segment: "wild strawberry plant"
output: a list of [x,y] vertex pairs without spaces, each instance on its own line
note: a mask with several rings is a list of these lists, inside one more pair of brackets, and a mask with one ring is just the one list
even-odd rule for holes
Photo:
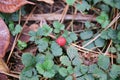
[[[32,53],[24,53],[22,56],[22,61],[25,66],[25,67],[22,72],[20,78],[22,80],[29,80],[27,79],[35,80],[39,80],[39,78],[49,79],[51,80],[55,79],[60,80],[72,80],[75,78],[78,80],[86,80],[84,79],[94,80],[98,79],[103,80],[112,79],[116,79],[119,74],[120,67],[119,66],[115,64],[111,65],[110,60],[110,58],[102,54],[98,55],[98,59],[96,63],[92,63],[94,64],[87,66],[89,65],[84,64],[84,59],[80,57],[80,53],[76,47],[71,45],[72,42],[74,42],[80,38],[86,42],[93,37],[94,37],[93,31],[88,28],[90,27],[87,26],[86,31],[80,32],[80,35],[78,35],[74,32],[66,31],[64,25],[58,22],[59,21],[54,21],[56,22],[53,22],[53,26],[44,25],[35,32],[34,31],[30,31],[29,33],[31,37],[30,40],[37,45],[38,49],[38,52],[36,56],[32,55]],[[106,37],[105,38],[101,36],[101,37],[96,40],[92,43],[86,47],[86,48],[90,49],[94,47],[103,47],[105,43]],[[87,22],[86,24],[87,25],[90,22]],[[111,35],[109,33],[109,36],[111,36],[114,34]],[[62,44],[61,46],[61,41],[63,41]],[[53,37],[49,36],[51,35],[55,37]],[[61,39],[60,41],[58,40]],[[112,32],[114,33],[114,31]]]
[[[20,75],[20,80],[37,80],[41,79],[48,80],[96,80],[119,80],[120,72],[120,28],[119,21],[115,28],[111,28],[107,29],[105,28],[109,25],[112,18],[108,16],[114,15],[111,12],[115,10],[116,8],[118,12],[120,8],[119,3],[120,5],[120,0],[65,0],[67,4],[71,7],[72,6],[83,14],[83,15],[89,13],[93,13],[93,12],[98,15],[96,19],[97,22],[83,21],[84,25],[84,30],[82,31],[76,32],[72,30],[67,31],[65,25],[57,21],[54,21],[52,25],[45,24],[36,31],[31,31],[29,32],[30,38],[30,42],[36,45],[38,50],[36,54],[37,55],[33,55],[32,53],[24,53],[22,56],[22,62],[25,66]],[[10,18],[14,21],[18,21],[19,17],[18,12],[16,12],[16,13],[5,16],[5,15],[1,13],[0,15],[9,25],[9,31],[10,29],[12,35],[14,36],[20,33],[22,28],[19,24],[14,27],[14,23],[11,21],[10,23]],[[20,50],[22,50],[27,47],[26,43],[19,40],[18,39],[17,45]],[[97,61],[94,57],[92,61],[96,60],[92,63],[88,63],[91,61],[91,56],[90,58],[91,55],[96,56],[96,54],[90,50],[95,50],[99,51],[99,54],[97,54]],[[84,53],[76,46],[72,44],[74,43],[84,47],[80,47],[86,50]],[[114,57],[112,59],[109,55],[107,56],[106,56],[105,51]],[[89,43],[94,37],[95,39],[95,37],[100,34],[98,38]],[[108,47],[109,42],[110,41],[113,43],[109,46]],[[22,10],[22,13],[25,14],[24,10]],[[88,58],[85,57],[84,54],[87,55]],[[90,61],[87,62],[87,58]],[[89,44],[85,46],[88,42]],[[77,43],[81,42],[81,44]],[[99,9],[98,11],[96,10]]]

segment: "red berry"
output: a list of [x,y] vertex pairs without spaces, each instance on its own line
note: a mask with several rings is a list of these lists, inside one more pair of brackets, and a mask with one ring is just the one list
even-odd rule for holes
[[66,43],[66,39],[63,37],[59,37],[56,39],[56,43],[60,46],[64,46]]

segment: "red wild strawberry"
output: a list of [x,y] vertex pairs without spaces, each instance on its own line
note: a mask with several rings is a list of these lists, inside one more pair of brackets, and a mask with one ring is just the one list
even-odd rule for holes
[[66,39],[63,37],[59,37],[56,39],[56,43],[60,46],[64,46],[66,43]]

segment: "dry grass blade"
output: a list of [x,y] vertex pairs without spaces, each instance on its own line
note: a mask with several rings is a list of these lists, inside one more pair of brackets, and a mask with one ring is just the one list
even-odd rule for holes
[[1,72],[0,70],[0,73],[13,77],[19,79],[19,75],[12,74],[5,72]]

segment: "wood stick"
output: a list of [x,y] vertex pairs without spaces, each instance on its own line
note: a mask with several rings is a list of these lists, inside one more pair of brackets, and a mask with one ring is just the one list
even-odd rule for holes
[[[29,21],[34,21],[38,20],[38,21],[46,19],[44,20],[59,20],[62,16],[62,14],[58,14],[52,13],[50,14],[32,14],[30,18],[29,17]],[[78,14],[74,15],[66,14],[65,18],[63,19],[68,20],[75,20],[88,21],[86,20],[91,21],[96,21],[96,17],[92,15],[86,15]],[[25,16],[21,18],[23,19],[21,20],[25,21],[26,20],[28,16]]]

